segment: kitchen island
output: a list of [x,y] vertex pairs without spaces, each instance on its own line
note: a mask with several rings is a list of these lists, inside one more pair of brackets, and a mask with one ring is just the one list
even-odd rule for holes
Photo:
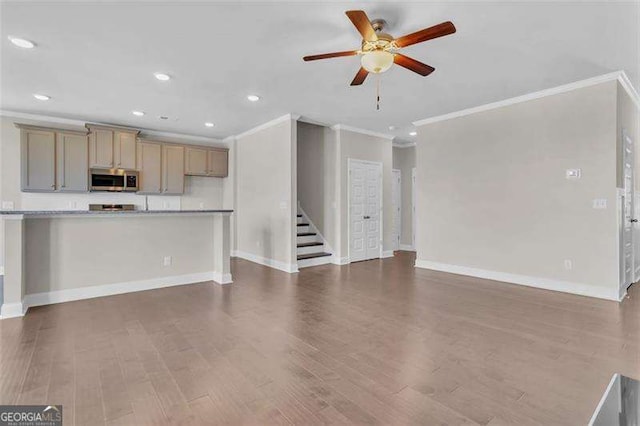
[[230,216],[233,210],[145,210],[123,211],[56,210],[52,211],[0,211],[4,229],[5,250],[4,301],[0,314],[4,318],[24,315],[29,307],[171,286],[210,281],[225,285],[232,282],[230,267]]

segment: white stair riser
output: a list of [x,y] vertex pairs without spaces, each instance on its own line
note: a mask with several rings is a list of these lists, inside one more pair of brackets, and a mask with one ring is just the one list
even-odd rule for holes
[[297,232],[310,232],[310,226],[297,226]]
[[316,245],[318,246],[301,247],[297,247],[297,253],[298,255],[303,254],[315,253],[319,252],[323,252],[325,251],[323,245]]
[[313,235],[309,236],[298,236],[296,240],[298,244],[299,243],[305,243],[318,241],[317,235]]
[[326,256],[322,257],[314,258],[310,259],[298,260],[297,265],[298,263],[298,268],[302,268],[314,266],[327,264],[331,263],[332,256]]
[[305,221],[305,218],[303,217],[297,217],[297,222],[295,223],[301,223]]

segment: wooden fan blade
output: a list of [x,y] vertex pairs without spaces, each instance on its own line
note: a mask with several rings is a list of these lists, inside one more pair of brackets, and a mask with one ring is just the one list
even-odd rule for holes
[[377,41],[378,39],[375,31],[369,19],[364,11],[360,10],[353,10],[349,11],[346,11],[346,14],[352,22],[362,36],[365,41]]
[[368,74],[367,70],[361,67],[360,70],[359,70],[351,83],[351,86],[361,85],[365,80]]
[[451,34],[456,32],[456,28],[452,22],[448,21],[442,23],[395,39],[395,43],[398,48],[404,47]]
[[426,76],[433,72],[435,68],[420,62],[407,56],[397,53],[394,56],[394,63],[421,75]]
[[358,51],[344,51],[340,52],[336,52],[323,54],[313,55],[303,57],[304,62],[305,61],[310,61],[331,58],[349,56],[353,56],[358,54]]

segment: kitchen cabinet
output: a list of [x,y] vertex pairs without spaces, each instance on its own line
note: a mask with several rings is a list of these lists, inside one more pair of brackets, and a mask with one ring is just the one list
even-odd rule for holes
[[18,126],[21,130],[21,191],[50,192],[55,191],[56,187],[55,165],[56,157],[56,138],[55,131],[41,128],[26,126]]
[[115,167],[121,169],[132,170],[136,168],[136,133],[115,131],[114,134],[114,157]]
[[137,144],[137,168],[139,172],[139,193],[148,194],[162,194],[162,145],[157,143],[142,141]]
[[219,177],[228,177],[228,149],[212,149],[208,151],[207,162],[208,166],[207,173],[208,176]]
[[62,192],[88,192],[88,139],[86,133],[64,132],[56,132],[56,139],[57,161],[57,180],[56,189]]
[[209,168],[208,159],[208,152],[205,148],[197,147],[185,147],[185,174],[188,175],[207,176]]
[[175,145],[163,145],[162,152],[162,193],[166,195],[176,195],[184,193],[184,182],[185,170],[184,159],[185,149],[183,146]]
[[93,168],[118,168],[131,170],[136,168],[136,140],[138,131],[133,129],[102,126],[96,125],[86,125],[90,132],[89,143],[89,165]]

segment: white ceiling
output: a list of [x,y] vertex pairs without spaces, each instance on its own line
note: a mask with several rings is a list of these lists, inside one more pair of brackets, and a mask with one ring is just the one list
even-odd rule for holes
[[[290,112],[325,124],[342,124],[387,133],[410,141],[411,122],[623,69],[637,89],[640,85],[640,7],[638,1],[622,3],[492,2],[419,3],[289,2],[248,3],[100,2],[3,2],[1,6],[0,105],[2,109],[118,124],[177,133],[221,138],[238,133]],[[437,71],[425,78],[395,66],[381,77],[382,109],[375,111],[376,80],[370,76],[362,87],[348,86],[359,67],[358,58],[342,58],[306,63],[301,60],[303,55],[359,48],[360,38],[343,11],[363,8],[371,18],[385,18],[390,24],[388,31],[395,37],[451,19],[458,29],[456,34],[404,49],[404,53],[435,67]],[[17,48],[8,41],[8,35],[34,40],[38,48],[27,50]],[[152,77],[155,71],[165,71],[175,78],[163,84]],[[48,103],[34,100],[32,93],[44,93],[53,97]],[[254,93],[263,97],[259,103],[249,103],[245,95]],[[135,108],[148,113],[140,118],[130,114]],[[213,129],[204,127],[205,120],[217,124]],[[157,118],[162,114],[171,117],[165,122]]]

